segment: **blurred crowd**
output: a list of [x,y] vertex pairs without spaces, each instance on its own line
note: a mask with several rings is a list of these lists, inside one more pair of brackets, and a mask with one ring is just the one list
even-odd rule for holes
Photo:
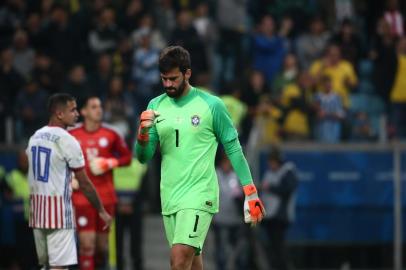
[[90,1],[68,0],[6,0],[0,6],[0,126],[0,142],[24,143],[32,133],[46,122],[45,102],[50,94],[63,91],[74,95],[79,101],[88,95],[95,94],[102,98],[105,109],[105,120],[115,126],[128,138],[133,137],[137,116],[146,106],[149,99],[161,93],[158,60],[160,50],[167,45],[181,45],[190,51],[192,62],[192,85],[204,88],[222,97],[239,131],[243,145],[254,141],[259,146],[284,141],[315,141],[329,143],[348,141],[376,141],[380,139],[406,138],[406,128],[402,121],[406,115],[406,38],[404,34],[405,4],[395,0],[380,1],[372,4],[362,0],[323,1],[315,0],[153,0],[96,0]]

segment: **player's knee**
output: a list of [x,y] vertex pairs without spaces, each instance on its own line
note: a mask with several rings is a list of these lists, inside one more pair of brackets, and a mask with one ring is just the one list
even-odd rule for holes
[[89,256],[93,256],[95,253],[95,245],[90,243],[80,243],[79,249],[79,253],[82,255]]
[[195,256],[193,260],[191,270],[203,270],[203,263],[201,255],[197,256]]
[[96,246],[96,239],[95,234],[81,233],[79,235],[79,253],[82,255],[88,256],[92,256],[95,254]]
[[95,250],[96,248],[96,253],[100,254],[104,254],[108,252],[108,242],[102,243],[98,242],[96,245]]
[[191,259],[187,256],[184,254],[172,254],[170,259],[171,269],[172,270],[182,270],[189,269],[191,265]]
[[184,260],[183,261],[181,260],[171,260],[171,270],[184,270],[188,269],[189,264]]

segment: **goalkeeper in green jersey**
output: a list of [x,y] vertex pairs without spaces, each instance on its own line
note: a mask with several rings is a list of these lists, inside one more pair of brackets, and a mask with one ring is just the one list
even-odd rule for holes
[[198,270],[203,269],[201,252],[213,215],[218,212],[219,196],[219,188],[214,163],[218,142],[222,143],[235,171],[239,178],[245,194],[244,211],[245,222],[255,224],[261,221],[265,213],[262,203],[259,198],[246,160],[239,142],[237,132],[221,99],[190,85],[189,80],[191,76],[191,63],[188,51],[179,46],[172,46],[164,49],[160,54],[159,63],[160,74],[165,93],[151,100],[146,111],[141,114],[136,146],[136,154],[141,163],[145,163],[151,159],[159,142],[162,156],[160,189],[163,220],[167,238],[171,249],[171,256],[170,261],[172,270]]

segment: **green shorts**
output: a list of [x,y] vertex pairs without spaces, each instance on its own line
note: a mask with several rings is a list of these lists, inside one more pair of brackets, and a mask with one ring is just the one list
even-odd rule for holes
[[191,246],[196,249],[196,255],[200,254],[208,231],[210,226],[211,221],[213,217],[213,214],[205,211],[193,209],[184,209],[170,215],[163,215],[163,220],[167,239],[171,248],[175,244],[183,244]]

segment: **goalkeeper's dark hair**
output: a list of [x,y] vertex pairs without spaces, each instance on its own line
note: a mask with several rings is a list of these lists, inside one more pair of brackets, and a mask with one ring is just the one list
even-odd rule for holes
[[75,97],[71,96],[70,94],[64,93],[58,93],[51,95],[48,99],[47,105],[47,109],[50,116],[54,114],[57,110],[66,106],[67,106],[67,103],[71,101],[76,101]]
[[191,69],[191,61],[189,52],[187,50],[180,46],[169,46],[161,51],[159,59],[159,69],[161,73],[166,73],[173,69],[178,68],[184,74],[186,73],[187,69]]

